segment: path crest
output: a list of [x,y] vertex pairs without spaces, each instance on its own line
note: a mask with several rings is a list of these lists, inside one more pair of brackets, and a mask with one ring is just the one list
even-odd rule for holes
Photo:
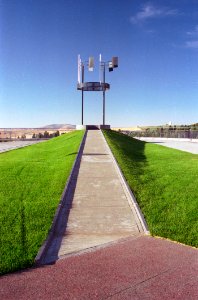
[[138,236],[142,234],[143,230],[140,222],[128,199],[125,191],[108,146],[100,130],[88,130],[80,163],[77,169],[73,172],[68,194],[71,199],[66,199],[66,203],[61,211],[54,235],[42,263],[48,263],[56,260],[62,256],[80,251],[111,242],[131,236]]

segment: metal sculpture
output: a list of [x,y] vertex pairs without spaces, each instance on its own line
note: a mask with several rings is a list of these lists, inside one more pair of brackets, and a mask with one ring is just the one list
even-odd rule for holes
[[83,126],[84,120],[83,121],[84,116],[84,92],[87,91],[102,91],[103,93],[103,126],[105,126],[105,92],[110,89],[110,84],[106,83],[105,81],[105,77],[106,67],[108,67],[110,73],[113,69],[118,67],[118,57],[112,57],[112,61],[106,61],[108,62],[102,61],[102,57],[100,53],[99,60],[99,81],[97,82],[85,82],[84,78],[85,70],[86,66],[91,73],[94,69],[94,58],[89,56],[89,60],[83,62],[80,57],[80,55],[78,55],[78,77],[77,90],[81,90],[82,94],[82,109],[81,122]]

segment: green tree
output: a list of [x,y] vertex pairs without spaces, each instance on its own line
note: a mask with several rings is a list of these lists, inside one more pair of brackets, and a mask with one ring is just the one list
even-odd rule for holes
[[49,132],[47,131],[45,131],[43,137],[45,138],[49,138]]
[[60,135],[60,132],[57,130],[54,135],[56,137]]

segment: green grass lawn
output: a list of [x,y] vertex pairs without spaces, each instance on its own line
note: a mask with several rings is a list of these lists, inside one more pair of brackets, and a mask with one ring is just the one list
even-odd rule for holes
[[39,249],[46,237],[50,228],[55,212],[68,177],[77,154],[78,149],[84,133],[84,131],[75,131],[42,143],[37,144],[24,148],[0,154],[0,229],[0,257],[1,255],[0,269],[1,273],[5,273],[27,267],[32,265]]
[[135,196],[144,215],[152,235],[160,236],[193,246],[198,247],[198,155],[193,154],[177,150],[154,144],[143,142],[114,131],[103,131],[106,139],[115,156],[129,185]]

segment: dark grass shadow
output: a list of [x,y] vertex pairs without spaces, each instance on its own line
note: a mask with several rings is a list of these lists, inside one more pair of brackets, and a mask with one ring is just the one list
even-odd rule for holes
[[75,155],[79,152],[73,152],[68,154],[65,156],[70,156]]
[[25,211],[23,198],[22,197],[21,204],[20,213],[21,227],[20,225],[21,229],[21,241],[22,255],[25,256],[28,251],[27,250],[26,233],[26,224]]
[[105,134],[110,145],[111,149],[114,154],[117,161],[123,170],[123,173],[132,173],[133,175],[133,171],[135,168],[136,176],[141,174],[144,172],[144,168],[147,164],[147,160],[145,154],[145,147],[147,143],[148,142],[141,141],[126,135],[125,134],[114,131],[106,131]]

